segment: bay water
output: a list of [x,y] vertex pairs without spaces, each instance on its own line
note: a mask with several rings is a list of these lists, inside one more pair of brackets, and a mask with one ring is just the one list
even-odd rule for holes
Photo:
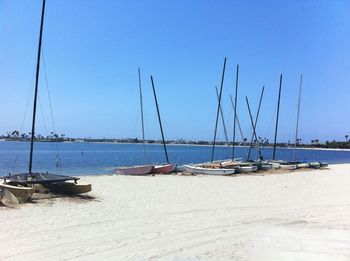
[[[165,159],[163,145],[159,144],[146,144],[146,159],[144,153],[143,144],[100,143],[87,143],[83,142],[67,143],[36,142],[34,146],[33,167],[33,172],[46,172],[71,175],[83,175],[112,174],[117,166],[126,166],[139,165],[151,163],[164,163]],[[9,173],[23,173],[28,171],[29,150],[30,146],[30,142],[2,141],[0,144],[0,177]],[[185,145],[169,144],[167,147],[170,161],[179,165],[193,163],[208,162],[211,158],[212,146],[207,146]],[[302,161],[317,161],[328,162],[329,164],[342,163],[350,163],[350,151],[322,150],[298,149],[297,154],[297,160]],[[231,158],[232,152],[232,147],[222,146],[215,147],[215,160]],[[293,160],[294,149],[278,148],[276,152],[276,158],[289,161]],[[245,159],[247,154],[247,148],[243,147],[235,147],[235,157]],[[272,155],[272,148],[262,148],[262,153],[265,159],[270,159]],[[251,159],[257,159],[257,152],[253,149]]]

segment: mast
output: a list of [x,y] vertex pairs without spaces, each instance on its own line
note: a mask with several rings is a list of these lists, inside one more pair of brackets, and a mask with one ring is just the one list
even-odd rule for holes
[[146,147],[145,142],[144,127],[144,123],[143,106],[142,90],[141,83],[141,78],[140,67],[138,67],[138,71],[139,85],[140,105],[141,113],[142,131],[142,137],[144,153],[144,162],[146,162]]
[[216,120],[214,134],[213,145],[212,149],[211,162],[213,162],[214,158],[215,145],[216,141],[217,128],[218,122],[219,112],[221,104],[222,91],[223,87],[224,77],[225,73],[226,61],[227,60],[225,56],[224,62],[222,75],[221,82],[220,90],[219,94],[218,105],[217,109]]
[[234,161],[235,151],[235,145],[236,127],[236,114],[237,104],[238,86],[238,80],[239,66],[237,63],[236,74],[236,78],[235,93],[235,97],[234,114],[234,118],[233,135],[233,139],[232,156],[232,161]]
[[277,109],[277,115],[276,120],[275,133],[274,142],[273,151],[273,155],[272,159],[275,160],[276,146],[277,137],[278,125],[279,116],[280,102],[281,91],[282,81],[282,74],[280,75],[279,90],[278,100]]
[[[248,109],[251,121],[251,123],[253,130],[253,134],[252,136],[250,145],[248,155],[248,161],[250,158],[251,150],[254,139],[254,136],[257,141],[257,144],[259,144],[259,141],[256,132],[256,128],[260,111],[262,101],[263,97],[264,91],[265,86],[263,86],[259,102],[258,110],[256,115],[255,122],[254,124],[253,120],[247,97],[246,98]],[[258,145],[258,148],[259,158],[262,159],[262,155]]]
[[154,85],[154,83],[152,75],[150,76],[153,90],[155,102],[157,110],[158,118],[161,132],[163,144],[165,155],[167,163],[169,163],[168,155],[166,146],[164,136],[162,125],[159,109],[158,103],[157,100],[156,93]]
[[[224,131],[226,142],[227,146],[229,144],[228,139],[227,131],[225,122],[223,113],[222,106],[220,106],[220,113],[222,120]],[[217,99],[219,100],[219,95],[217,87],[215,85]]]
[[40,27],[39,40],[38,47],[37,62],[36,71],[35,92],[34,96],[33,113],[32,123],[31,136],[30,152],[29,163],[29,169],[28,173],[32,175],[32,170],[33,150],[35,134],[35,130],[36,110],[37,99],[38,89],[39,76],[40,66],[41,49],[42,41],[42,37],[44,20],[45,6],[45,0],[43,0],[42,7],[41,22]]
[[296,162],[296,153],[298,138],[298,130],[299,124],[300,108],[301,91],[302,89],[302,80],[303,76],[301,75],[300,79],[299,94],[298,100],[297,113],[296,131],[295,138],[295,142],[294,153],[293,162]]

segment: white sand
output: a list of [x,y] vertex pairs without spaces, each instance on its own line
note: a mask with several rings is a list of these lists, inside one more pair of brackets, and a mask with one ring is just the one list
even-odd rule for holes
[[41,200],[34,204],[26,204],[17,209],[0,208],[0,260],[184,260],[188,261],[199,260],[350,260],[350,164],[331,166],[329,170],[322,170],[275,175],[226,177],[191,176],[161,176],[149,177],[103,176],[84,177],[82,181],[93,183],[93,195],[97,200],[89,200],[62,198]]

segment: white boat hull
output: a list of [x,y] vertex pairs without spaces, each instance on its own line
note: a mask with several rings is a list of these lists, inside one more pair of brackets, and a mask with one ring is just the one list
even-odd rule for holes
[[286,170],[293,170],[297,169],[297,165],[295,164],[280,164],[280,168]]
[[273,167],[273,165],[271,164],[261,164],[260,167],[261,170],[271,170]]
[[235,169],[231,169],[213,168],[205,168],[197,166],[185,165],[184,166],[186,172],[193,174],[213,175],[220,175],[218,176],[227,175],[231,175],[235,173]]
[[258,167],[253,165],[251,166],[242,166],[238,167],[238,169],[237,170],[242,173],[246,173],[253,172],[258,170]]

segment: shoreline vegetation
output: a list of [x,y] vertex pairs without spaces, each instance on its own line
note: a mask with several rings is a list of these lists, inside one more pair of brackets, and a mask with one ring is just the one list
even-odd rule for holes
[[[137,138],[90,138],[92,137],[84,138],[72,138],[68,137],[64,134],[59,135],[51,132],[51,135],[45,136],[39,134],[35,136],[35,141],[40,142],[55,142],[94,143],[106,143],[129,144],[142,144],[142,140]],[[297,148],[300,149],[325,150],[329,150],[346,151],[350,150],[350,142],[347,135],[345,135],[346,141],[335,141],[337,140],[321,142],[317,139],[311,141],[311,143],[301,143],[300,138],[298,141]],[[9,132],[5,135],[0,135],[0,141],[11,141],[30,142],[30,133],[28,134],[22,133],[21,135],[18,130],[17,131]],[[212,141],[199,140],[195,141],[191,140],[178,139],[176,140],[166,140],[165,143],[169,145],[187,145],[210,146],[214,145]],[[263,139],[259,137],[259,143],[256,139],[252,146],[256,146],[258,142],[261,148],[272,148],[274,143],[270,143],[268,139]],[[294,149],[294,143],[289,142],[280,142],[275,145],[279,148],[290,149]],[[234,146],[249,147],[249,143],[246,139],[244,141],[236,142]],[[149,145],[156,144],[162,144],[162,140],[153,140],[149,139],[144,142]],[[221,146],[232,146],[232,142],[227,143],[222,141],[216,141],[216,145]]]

